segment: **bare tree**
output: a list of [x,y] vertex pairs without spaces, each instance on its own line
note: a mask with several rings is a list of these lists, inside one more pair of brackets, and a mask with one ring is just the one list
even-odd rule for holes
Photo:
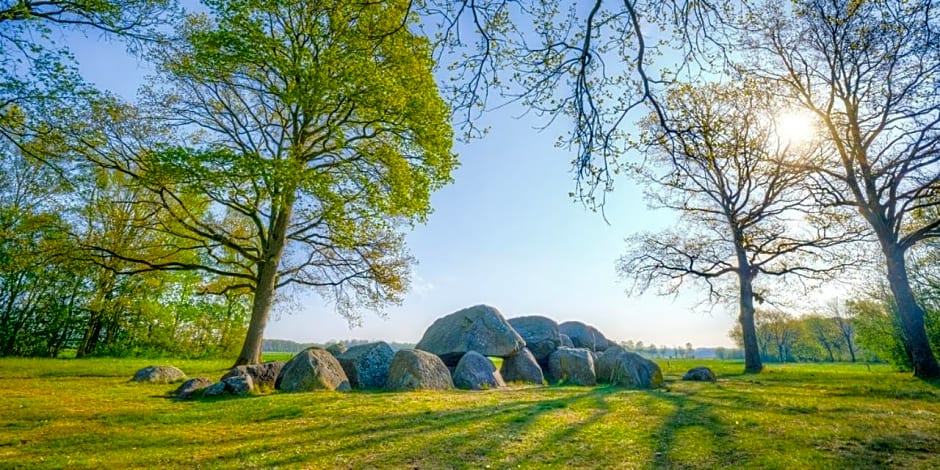
[[[514,101],[550,122],[563,118],[572,121],[571,132],[560,138],[560,144],[574,151],[572,166],[577,186],[575,194],[590,206],[603,206],[605,193],[612,188],[625,148],[625,136],[635,120],[647,112],[646,104],[662,114],[660,99],[663,86],[673,82],[681,74],[697,74],[711,54],[724,54],[721,48],[706,50],[708,46],[718,44],[733,4],[682,0],[653,1],[631,0],[622,2],[570,0],[554,2],[536,0],[433,0],[415,4],[438,39],[438,60],[451,62],[448,68],[456,117],[470,136],[480,132],[474,123],[480,111]],[[669,54],[669,63],[656,63],[662,54]]]
[[643,233],[629,239],[629,252],[618,261],[619,274],[634,281],[629,292],[643,292],[655,283],[663,287],[660,293],[675,294],[687,278],[701,281],[709,290],[712,301],[724,297],[720,280],[730,276],[737,279],[736,295],[744,348],[746,372],[759,372],[762,368],[754,320],[755,302],[764,302],[771,294],[770,289],[754,284],[758,276],[773,277],[823,278],[850,263],[834,255],[832,248],[847,240],[836,213],[826,217],[806,211],[812,200],[803,186],[808,174],[794,169],[793,162],[802,156],[776,134],[773,115],[779,104],[760,84],[751,83],[740,86],[710,85],[697,88],[684,86],[668,96],[665,103],[671,114],[669,122],[661,123],[657,114],[647,123],[644,143],[655,170],[642,175],[650,186],[647,196],[653,206],[677,211],[680,215],[680,226],[662,233]]
[[789,7],[775,0],[761,5],[749,18],[743,43],[753,59],[743,69],[772,80],[819,118],[833,157],[804,165],[817,174],[817,191],[823,204],[854,209],[875,234],[884,259],[888,281],[917,378],[940,378],[940,367],[931,349],[924,327],[924,310],[915,297],[909,277],[906,254],[919,243],[940,236],[940,217],[914,218],[914,214],[929,212],[940,204],[940,95],[937,91],[940,72],[940,15],[933,1],[881,0],[877,1],[829,0],[804,0]]

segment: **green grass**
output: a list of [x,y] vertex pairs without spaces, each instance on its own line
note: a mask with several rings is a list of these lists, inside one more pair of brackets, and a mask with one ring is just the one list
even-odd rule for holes
[[[874,467],[940,468],[940,389],[887,368],[861,365],[771,365],[763,375],[741,375],[742,363],[706,361],[661,361],[668,387],[652,391],[630,391],[607,387],[536,387],[474,392],[379,393],[375,392],[286,394],[181,402],[165,398],[176,385],[142,385],[128,382],[134,371],[154,361],[97,359],[71,360],[0,359],[0,467],[49,468],[193,467],[368,468],[842,468]],[[171,361],[190,375],[221,376],[228,361]],[[677,380],[686,369],[706,363],[719,374],[719,383],[688,383]]]

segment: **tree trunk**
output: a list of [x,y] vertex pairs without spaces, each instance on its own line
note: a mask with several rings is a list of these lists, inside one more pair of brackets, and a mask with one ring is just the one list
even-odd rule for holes
[[739,321],[742,328],[742,336],[744,349],[745,363],[745,373],[759,373],[763,368],[760,356],[756,331],[755,320],[755,310],[753,302],[753,290],[751,277],[749,273],[738,272],[740,288],[739,307]]
[[237,359],[235,365],[247,365],[260,363],[263,335],[273,302],[276,288],[280,260],[286,241],[286,236],[295,196],[291,193],[285,199],[281,210],[278,214],[270,231],[263,255],[258,267],[258,280],[254,294],[251,317],[245,341]]
[[940,367],[931,349],[924,324],[924,311],[917,303],[910,285],[903,251],[895,244],[883,243],[882,247],[886,258],[889,284],[895,299],[897,311],[904,335],[904,341],[911,358],[915,377],[923,379],[940,379]]

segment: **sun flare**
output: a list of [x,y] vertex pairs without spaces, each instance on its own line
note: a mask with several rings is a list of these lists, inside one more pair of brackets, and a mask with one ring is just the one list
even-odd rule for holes
[[806,112],[791,110],[785,110],[776,117],[776,133],[781,142],[786,145],[799,145],[807,143],[812,139],[816,132],[816,127],[814,121],[813,116]]

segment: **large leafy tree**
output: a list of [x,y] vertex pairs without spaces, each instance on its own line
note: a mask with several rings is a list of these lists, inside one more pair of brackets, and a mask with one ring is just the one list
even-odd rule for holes
[[[201,270],[225,281],[217,284],[223,292],[246,291],[253,295],[250,324],[237,364],[258,362],[262,337],[277,290],[293,285],[317,288],[345,317],[356,320],[362,307],[377,310],[399,299],[407,287],[410,262],[397,228],[403,223],[425,220],[431,192],[448,182],[457,160],[451,151],[450,111],[438,93],[431,71],[433,65],[427,40],[410,32],[414,24],[407,1],[372,2],[249,0],[207,0],[209,15],[189,16],[180,29],[179,41],[153,52],[161,75],[149,92],[149,112],[142,115],[128,107],[118,105],[102,108],[103,138],[84,153],[94,162],[129,176],[153,195],[139,203],[150,206],[155,217],[137,219],[138,229],[167,232],[176,237],[176,250],[198,253],[193,261],[144,256],[96,246],[98,254],[136,263],[134,270],[171,269]],[[159,143],[160,126],[172,125],[180,139],[171,143]]]
[[806,163],[818,176],[818,192],[827,205],[853,208],[875,234],[884,260],[886,273],[907,350],[917,378],[940,378],[940,369],[925,333],[924,312],[912,288],[906,255],[920,243],[940,237],[940,217],[936,217],[940,182],[940,96],[937,92],[940,69],[940,21],[936,5],[929,1],[881,0],[805,0],[789,6],[769,1],[746,20],[749,32],[744,44],[754,60],[742,68],[773,80],[816,115],[833,153],[832,158]]
[[760,278],[800,277],[820,278],[845,265],[829,251],[845,240],[837,215],[826,217],[806,213],[812,200],[803,185],[809,174],[794,168],[794,163],[807,154],[778,134],[773,116],[781,104],[762,86],[753,82],[740,85],[683,86],[675,89],[663,103],[669,108],[668,122],[661,122],[657,113],[648,121],[640,146],[645,149],[653,170],[640,173],[650,188],[647,194],[653,206],[677,211],[680,215],[680,227],[661,233],[642,233],[630,239],[630,250],[617,264],[621,275],[635,281],[634,287],[641,292],[655,283],[664,287],[664,293],[673,293],[688,279],[702,281],[716,301],[723,296],[722,279],[729,277],[737,279],[735,291],[745,354],[745,371],[760,372],[762,365],[755,323],[755,303],[771,296],[770,286],[756,284]]

